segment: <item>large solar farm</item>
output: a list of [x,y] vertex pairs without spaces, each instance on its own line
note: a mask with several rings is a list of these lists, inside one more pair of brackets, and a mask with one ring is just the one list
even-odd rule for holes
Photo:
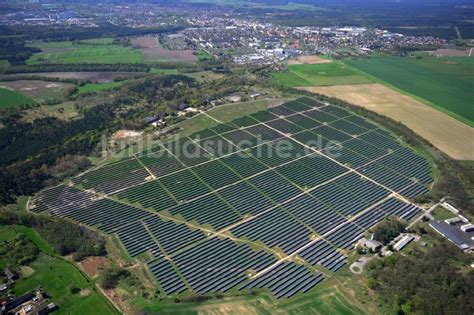
[[[207,294],[259,290],[270,292],[276,299],[287,298],[310,291],[346,265],[348,256],[356,243],[373,226],[390,216],[409,221],[422,212],[411,200],[418,195],[428,193],[432,180],[430,164],[383,129],[343,108],[303,97],[263,111],[251,114],[183,138],[156,145],[145,151],[90,170],[72,179],[71,183],[46,189],[31,200],[30,211],[64,217],[111,235],[116,235],[129,255],[144,263],[158,285],[168,296],[190,292]],[[184,149],[194,155],[184,154]]]

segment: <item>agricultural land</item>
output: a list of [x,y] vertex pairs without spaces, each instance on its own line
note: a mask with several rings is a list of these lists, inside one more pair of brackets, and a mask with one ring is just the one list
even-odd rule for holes
[[6,108],[18,106],[23,105],[27,105],[35,103],[32,99],[22,94],[17,92],[13,89],[4,87],[0,87],[0,108]]
[[292,64],[288,65],[288,72],[280,72],[276,73],[271,77],[270,82],[288,87],[303,86],[321,86],[334,85],[363,84],[370,83],[373,81],[362,73],[340,62],[334,61],[336,62],[330,62],[303,64]]
[[27,60],[27,64],[44,64],[51,63],[55,64],[62,63],[68,64],[81,63],[99,63],[103,64],[124,63],[138,63],[142,62],[142,58],[140,52],[130,47],[112,44],[106,44],[82,43],[78,44],[68,41],[62,42],[44,42],[32,43],[31,46],[41,49],[43,52],[34,54],[31,58]]
[[[384,56],[377,56],[360,60],[345,60],[343,64],[338,62],[320,64],[288,65],[288,72],[275,73],[271,79],[274,83],[336,98],[367,108],[403,123],[455,159],[470,160],[474,158],[472,150],[466,150],[466,145],[474,136],[473,121],[469,118],[471,113],[469,100],[473,98],[472,91],[468,86],[472,85],[472,60],[467,57],[433,57],[426,54],[417,54],[418,57],[407,58]],[[449,127],[440,129],[440,125]]]
[[132,45],[133,47],[141,50],[142,57],[144,61],[154,62],[161,61],[186,62],[193,62],[198,60],[198,58],[202,60],[208,59],[208,55],[204,54],[199,54],[198,57],[193,54],[193,51],[189,50],[170,50],[166,49],[161,46],[158,38],[154,37],[140,37],[132,40]]
[[471,86],[474,79],[474,58],[466,57],[436,57],[418,53],[415,57],[407,58],[383,56],[376,56],[362,60],[348,60],[346,63],[379,79],[410,95],[424,100],[428,104],[471,126],[474,126],[474,115],[471,105],[474,98],[474,91]]
[[[303,87],[302,90],[308,91],[314,93],[318,93],[337,98],[342,99],[350,103],[355,104],[402,122],[444,152],[456,159],[465,160],[470,160],[474,159],[474,152],[466,147],[472,140],[474,136],[474,129],[471,127],[437,110],[414,98],[396,91],[383,85],[378,83],[372,84],[311,87]],[[430,120],[425,118],[430,116]],[[442,126],[445,128],[438,128]]]

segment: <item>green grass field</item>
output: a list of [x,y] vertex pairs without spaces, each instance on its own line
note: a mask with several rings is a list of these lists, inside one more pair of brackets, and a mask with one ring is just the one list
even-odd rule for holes
[[268,101],[262,99],[258,100],[236,103],[231,103],[218,106],[208,111],[207,114],[212,117],[220,121],[224,122],[228,122],[235,119],[239,118],[245,115],[251,114],[259,111],[266,110],[268,106]]
[[[142,57],[140,51],[131,47],[126,47],[118,45],[108,44],[110,39],[94,39],[92,44],[75,44],[67,41],[63,42],[43,42],[33,43],[28,46],[38,47],[44,52],[34,54],[27,60],[27,64],[62,63],[70,64],[77,63],[104,63],[108,64],[119,63],[138,63],[142,62]],[[101,44],[99,45],[93,45],[94,42]]]
[[8,108],[23,105],[35,104],[34,100],[31,99],[25,96],[24,95],[12,90],[3,88],[0,88],[0,109]]
[[253,101],[231,104],[221,105],[206,112],[208,115],[200,114],[196,115],[191,118],[182,121],[176,124],[182,131],[179,132],[180,136],[186,136],[218,125],[219,124],[214,118],[222,122],[227,122],[240,117],[243,115],[254,113],[267,108],[268,104],[267,100],[257,100]]
[[3,68],[9,67],[10,65],[9,61],[7,60],[0,60],[0,69]]
[[56,255],[56,253],[52,247],[41,238],[37,232],[33,229],[23,226],[10,226],[10,230],[15,232],[16,233],[21,233],[28,237],[28,239],[32,241],[39,249],[42,252],[52,256]]
[[36,47],[43,50],[46,49],[53,49],[68,48],[72,48],[74,44],[70,41],[60,41],[44,42],[40,41],[38,42],[34,42],[26,45],[26,46],[31,47]]
[[97,92],[114,88],[119,86],[123,84],[123,82],[119,81],[120,82],[116,82],[96,83],[91,83],[83,85],[78,87],[78,94],[93,93]]
[[[34,271],[31,275],[17,280],[13,288],[16,294],[22,294],[41,286],[52,296],[52,301],[56,303],[59,307],[57,314],[90,314],[94,313],[101,314],[115,314],[117,313],[100,294],[96,292],[93,283],[89,282],[76,268],[69,263],[54,257],[46,255],[40,255],[40,257],[34,262],[30,266]],[[70,287],[78,287],[84,294],[78,293],[74,294],[70,292]]]
[[0,87],[14,91],[40,104],[52,102],[60,102],[65,100],[64,94],[65,90],[73,87],[74,85],[69,83],[53,82],[44,81],[40,80],[16,80],[14,81],[4,81],[0,82]]
[[211,314],[215,315],[234,314],[292,314],[296,315],[311,314],[319,314],[358,315],[366,314],[367,310],[363,309],[361,305],[354,304],[354,301],[345,296],[346,292],[340,291],[337,287],[321,284],[321,288],[317,288],[311,293],[295,296],[288,300],[283,299],[278,301],[266,294],[261,294],[253,296],[242,296],[225,298],[202,303],[178,303],[180,304],[166,302],[149,304],[144,304],[138,303],[137,307],[143,311],[150,314]]
[[115,38],[104,37],[106,38],[98,38],[82,40],[80,41],[81,43],[92,44],[103,44],[101,45],[112,44],[114,39]]
[[473,126],[474,122],[474,112],[472,109],[472,102],[474,98],[473,79],[474,81],[474,58],[466,57],[446,57],[438,58],[424,55],[422,58],[408,57],[377,56],[369,59],[357,60],[347,60],[346,63],[353,67],[365,72],[391,85],[400,90],[408,93],[424,100],[427,104],[446,112],[455,118]]
[[431,214],[435,219],[436,220],[443,220],[451,218],[455,217],[454,216],[454,214],[441,206],[437,206],[433,211]]
[[178,74],[178,70],[176,69],[165,69],[154,67],[153,66],[150,70],[150,73],[155,74]]
[[195,53],[195,54],[199,61],[203,61],[212,59],[212,56],[206,52],[201,50]]
[[278,72],[273,74],[270,80],[273,84],[282,85],[288,87],[313,86],[338,85],[371,83],[372,81],[368,76],[355,70],[340,62],[333,62],[331,63],[292,65],[288,66],[288,72]]
[[[64,260],[57,256],[54,251],[33,229],[22,226],[0,226],[0,242],[12,239],[20,232],[29,238],[41,251],[37,259],[28,265],[29,274],[21,275],[12,287],[13,291],[17,296],[33,290],[41,285],[46,292],[52,296],[51,301],[57,304],[59,307],[55,314],[118,314],[114,307],[100,294],[97,292],[93,282],[89,280],[71,263]],[[71,293],[71,287],[76,287],[80,289],[82,293]],[[4,268],[4,262],[0,258],[0,266]]]

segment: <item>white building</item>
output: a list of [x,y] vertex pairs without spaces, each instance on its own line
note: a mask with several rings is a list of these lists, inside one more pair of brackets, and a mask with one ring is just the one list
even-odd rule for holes
[[474,232],[474,224],[465,224],[460,227],[460,229],[464,232]]
[[363,238],[358,241],[358,242],[360,246],[368,248],[374,252],[377,252],[382,246],[383,245],[379,242],[375,240],[368,240],[364,238]]
[[414,240],[414,236],[408,234],[404,236],[401,239],[393,245],[393,249],[397,251],[399,251],[401,250],[413,240]]

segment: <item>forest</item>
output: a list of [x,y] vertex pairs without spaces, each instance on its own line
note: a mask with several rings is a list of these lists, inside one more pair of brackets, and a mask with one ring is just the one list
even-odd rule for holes
[[[21,225],[35,229],[44,240],[60,255],[66,255],[73,254],[73,259],[79,261],[88,256],[106,255],[104,239],[99,234],[61,218],[6,211],[0,211],[0,225]],[[38,253],[31,249],[28,252],[27,257],[32,257]]]
[[[267,15],[267,19],[271,22],[291,26],[312,25],[316,26],[339,25],[347,25],[377,27],[408,35],[427,36],[435,36],[447,39],[456,39],[457,35],[454,27],[458,28],[463,38],[474,38],[472,24],[465,20],[465,13],[462,9],[463,1],[442,1],[432,5],[429,0],[425,1],[386,1],[382,0],[376,1],[365,0],[353,1],[315,1],[311,0],[283,1],[258,0],[252,5],[243,5],[244,1],[236,1],[237,12],[254,15]],[[293,9],[281,14],[282,10],[275,5],[293,5]]]
[[435,245],[426,251],[416,250],[410,255],[398,255],[372,261],[368,267],[368,281],[369,287],[377,292],[388,308],[388,313],[401,314],[468,314],[474,312],[474,301],[471,296],[474,289],[474,272],[470,270],[463,270],[458,266],[471,264],[470,258],[455,246],[444,239],[440,244]]
[[[151,116],[168,117],[173,121],[179,120],[176,115],[179,105],[184,104],[188,106],[205,106],[209,101],[238,91],[258,82],[246,75],[231,75],[216,82],[199,82],[189,76],[181,75],[151,75],[144,78],[129,81],[117,89],[73,98],[74,105],[81,116],[69,121],[51,117],[36,119],[33,123],[23,120],[24,111],[20,108],[3,110],[0,122],[6,128],[0,128],[0,204],[14,203],[16,198],[21,195],[31,195],[46,186],[53,185],[65,178],[65,174],[71,175],[75,172],[85,169],[88,165],[81,156],[98,155],[101,150],[98,146],[103,135],[109,135],[119,129],[128,129],[141,130],[147,126],[143,119]],[[80,156],[67,161],[67,167],[64,166],[64,156]],[[62,168],[61,173],[56,171]]]

